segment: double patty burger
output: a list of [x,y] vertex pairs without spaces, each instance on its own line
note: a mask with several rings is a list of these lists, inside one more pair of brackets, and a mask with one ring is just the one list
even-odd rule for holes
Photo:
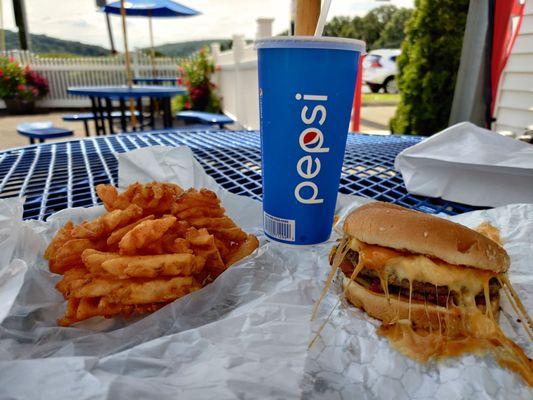
[[[377,202],[362,206],[349,215],[344,224],[344,239],[332,250],[330,261],[333,267],[342,269],[344,293],[348,301],[383,323],[378,332],[390,339],[395,347],[405,354],[420,361],[425,361],[429,358],[457,355],[467,351],[477,352],[493,349],[500,363],[518,372],[532,385],[533,379],[532,364],[523,351],[503,334],[497,323],[501,286],[511,287],[505,275],[511,261],[502,246],[480,233],[450,221],[390,204]],[[524,319],[529,323],[527,312]]]

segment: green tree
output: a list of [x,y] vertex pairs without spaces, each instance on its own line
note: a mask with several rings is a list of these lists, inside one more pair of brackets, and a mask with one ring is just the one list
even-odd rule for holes
[[410,19],[413,13],[413,9],[401,8],[394,13],[384,26],[379,38],[374,44],[374,48],[399,48],[405,37],[405,29],[407,21]]
[[430,135],[446,127],[448,122],[461,51],[469,0],[415,0],[415,10],[407,25],[405,41],[402,46],[402,54],[398,58],[399,75],[398,82],[401,94],[401,99],[395,115],[390,124],[391,131],[395,133]]
[[355,33],[351,17],[341,16],[339,17],[335,17],[329,22],[328,22],[324,28],[324,36],[341,37],[346,37],[350,38],[354,37]]
[[408,16],[409,10],[403,8],[399,9],[392,5],[385,5],[373,9],[364,16],[348,17],[334,17],[330,22],[326,24],[324,31],[324,36],[342,37],[359,39],[365,41],[368,51],[380,47],[398,47],[404,36],[403,32]]
[[369,48],[377,48],[377,43],[380,39],[385,27],[387,26],[398,11],[398,8],[392,5],[384,5],[371,10],[361,20],[361,32],[363,40],[369,44]]

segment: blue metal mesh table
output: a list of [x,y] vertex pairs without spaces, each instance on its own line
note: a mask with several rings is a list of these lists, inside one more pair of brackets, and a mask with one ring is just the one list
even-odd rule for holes
[[[113,154],[153,145],[164,145],[168,146],[185,145],[189,146],[208,174],[225,188],[234,193],[261,199],[261,166],[259,133],[251,131],[197,130],[173,130],[97,137],[65,142],[44,144],[0,152],[0,198],[25,196],[24,218],[44,219],[51,214],[67,207],[98,205],[95,186],[101,183],[117,184],[118,175],[116,158]],[[393,167],[395,156],[402,150],[419,142],[420,138],[412,136],[375,136],[350,134],[348,140],[340,187],[341,193],[354,194],[389,202],[431,213],[455,214],[470,211],[472,207],[431,198],[411,195],[407,193],[400,174]]]

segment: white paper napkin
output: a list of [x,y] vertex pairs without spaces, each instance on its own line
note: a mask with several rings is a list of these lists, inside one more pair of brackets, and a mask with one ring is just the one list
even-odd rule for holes
[[467,122],[463,122],[448,128],[416,145],[404,150],[396,157],[395,168],[401,171],[407,189],[410,193],[440,198],[470,205],[494,207],[514,203],[533,203],[533,145],[506,137]]
[[122,190],[129,185],[136,182],[146,183],[154,181],[165,182],[172,182],[177,184],[184,188],[189,188],[193,187],[197,189],[206,187],[217,192],[220,188],[213,178],[206,174],[199,162],[195,159],[190,148],[186,146],[175,147],[159,146],[152,146],[149,151],[143,148],[124,153],[117,153],[116,155],[119,161],[119,186]]

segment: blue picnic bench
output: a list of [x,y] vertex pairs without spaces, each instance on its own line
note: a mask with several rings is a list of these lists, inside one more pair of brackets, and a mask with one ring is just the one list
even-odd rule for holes
[[176,116],[177,119],[182,121],[186,124],[192,124],[199,123],[207,125],[217,125],[222,129],[226,124],[230,124],[235,122],[233,119],[224,114],[211,113],[199,111],[191,111],[182,111],[177,113]]
[[17,132],[21,135],[29,138],[30,144],[34,144],[37,139],[39,143],[43,143],[47,139],[58,138],[62,138],[66,137],[73,136],[73,131],[65,128],[55,127],[53,126],[52,122],[46,121],[36,122],[24,123],[17,125]]
[[[67,114],[62,117],[63,121],[70,122],[76,122],[80,121],[84,123],[85,134],[88,138],[90,135],[89,130],[88,121],[91,121],[95,119],[94,113],[90,112],[84,112],[86,113]],[[114,111],[110,113],[112,119],[121,119],[121,111]],[[125,111],[125,117],[131,117],[131,111]],[[135,110],[135,116],[137,117],[139,116],[139,112]],[[104,118],[107,118],[107,112],[104,112]]]

